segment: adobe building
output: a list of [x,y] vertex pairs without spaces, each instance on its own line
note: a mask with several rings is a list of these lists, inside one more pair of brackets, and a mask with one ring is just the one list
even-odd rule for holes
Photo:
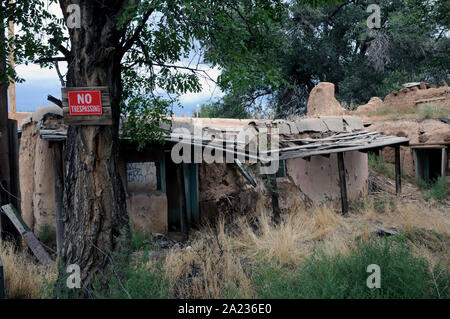
[[[120,153],[120,170],[127,197],[127,207],[133,226],[151,232],[166,233],[186,229],[206,220],[214,219],[220,214],[250,214],[264,210],[273,211],[277,209],[284,214],[306,206],[327,201],[340,202],[344,213],[348,208],[346,201],[366,196],[368,192],[368,170],[367,151],[375,148],[392,147],[396,150],[409,142],[405,137],[390,136],[364,130],[363,123],[359,118],[351,116],[312,116],[294,121],[276,120],[249,120],[188,118],[172,118],[170,124],[162,126],[166,131],[164,144],[152,143],[141,150],[122,135]],[[55,187],[58,176],[62,176],[62,164],[58,162],[58,156],[63,150],[67,127],[64,122],[60,107],[47,107],[38,110],[23,124],[20,145],[20,183],[22,198],[22,215],[28,226],[36,232],[44,224],[55,225],[56,211],[61,200]],[[222,163],[208,161],[201,157],[199,161],[182,162],[174,161],[174,157],[181,145],[191,150],[193,155],[197,149],[201,153],[224,159]],[[254,153],[251,148],[252,142],[259,146],[269,143],[271,147]],[[275,172],[267,171],[267,166],[276,162],[278,167]],[[228,155],[233,161],[225,161]],[[244,141],[240,133],[245,132]],[[195,132],[200,132],[201,139]]]
[[[423,82],[404,84],[404,88],[398,91],[394,91],[385,97],[384,101],[377,97],[373,97],[366,105],[360,106],[352,114],[362,117],[366,130],[375,131],[390,135],[409,138],[410,142],[409,146],[401,146],[402,167],[404,174],[413,179],[429,182],[435,180],[440,176],[448,176],[450,172],[449,162],[450,128],[450,89],[444,81],[439,88],[433,87]],[[378,152],[387,162],[394,163],[394,152],[387,148]],[[397,115],[407,115],[395,120]],[[383,112],[388,114],[383,116]],[[413,117],[421,117],[416,119]]]

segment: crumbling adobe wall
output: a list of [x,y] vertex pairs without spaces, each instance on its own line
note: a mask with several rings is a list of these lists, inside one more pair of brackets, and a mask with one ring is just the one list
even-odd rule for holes
[[426,88],[426,86],[419,87],[405,88],[398,91],[395,91],[387,95],[384,100],[384,104],[391,108],[395,108],[397,112],[402,113],[410,112],[415,109],[423,107],[427,103],[432,103],[434,107],[439,108],[450,107],[450,89],[448,86],[444,86],[437,88]]
[[34,229],[35,220],[34,217],[33,201],[34,195],[34,170],[36,150],[36,143],[39,138],[39,134],[36,122],[32,122],[30,121],[22,127],[22,133],[20,141],[19,160],[19,178],[21,197],[21,207],[22,217],[30,229]]
[[348,113],[338,102],[335,97],[335,84],[328,82],[321,82],[312,89],[308,99],[307,108],[307,116],[330,115],[344,115]]
[[21,207],[23,219],[32,230],[36,232],[45,224],[55,227],[56,223],[56,214],[54,186],[54,171],[53,166],[54,160],[53,151],[49,142],[40,138],[38,128],[40,124],[33,120],[24,123],[22,130],[22,135],[20,140],[19,161],[19,180],[22,199]]
[[429,106],[436,110],[438,110],[450,107],[450,89],[444,81],[441,87],[437,88],[427,86],[425,83],[418,83],[409,87],[406,87],[400,90],[392,92],[385,97],[384,101],[377,97],[372,97],[367,104],[359,106],[356,110],[350,113],[361,116],[373,116],[380,107],[386,106],[399,114],[406,113],[411,113]]
[[238,170],[234,164],[218,163],[201,163],[199,166],[199,202],[201,218],[204,221],[212,220],[221,214],[229,215],[231,214],[250,215],[271,209],[271,200],[267,195],[263,180],[257,175],[257,165],[244,165],[247,169],[250,175],[254,178],[257,183],[257,188],[253,187]]
[[[202,217],[210,220],[222,213],[249,215],[263,211],[272,211],[271,197],[262,178],[258,174],[256,165],[246,165],[248,171],[257,182],[257,188],[252,187],[233,164],[214,164],[201,164],[199,172],[200,188],[200,210]],[[314,203],[318,204],[329,200],[334,201],[340,199],[339,179],[336,154],[331,154],[329,158],[314,155],[309,162],[300,158],[286,160],[287,172],[286,177],[278,177],[277,182],[280,209],[283,215],[302,208],[311,207]],[[349,199],[355,199],[366,196],[368,192],[368,171],[367,154],[356,152],[348,152],[343,155],[346,166],[347,191]]]
[[[373,121],[367,124],[368,126],[366,129],[370,131],[378,131],[384,134],[410,138],[410,144],[417,145],[443,145],[450,144],[450,125],[441,121],[442,120],[429,119],[421,121],[409,120],[395,120]],[[403,173],[412,178],[415,178],[415,167],[413,151],[410,147],[401,147],[401,165]],[[382,150],[381,155],[388,163],[395,163],[394,151],[391,147],[387,147]]]

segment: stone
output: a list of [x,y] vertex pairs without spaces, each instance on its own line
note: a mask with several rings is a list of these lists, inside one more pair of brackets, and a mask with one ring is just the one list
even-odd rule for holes
[[343,132],[344,130],[344,126],[343,119],[342,117],[326,116],[320,116],[320,118],[324,123],[327,127],[329,131],[336,132]]
[[348,124],[347,125],[347,131],[351,131],[360,130],[364,129],[364,125],[362,120],[361,119],[361,118],[354,116],[343,116],[344,123]]
[[343,108],[341,106],[335,97],[335,87],[333,83],[327,82],[320,82],[317,86],[313,88],[310,94],[307,105],[307,116],[330,115],[343,115],[348,112]]
[[328,128],[323,121],[318,118],[304,118],[297,121],[296,122],[297,128],[299,132],[299,133],[308,132],[324,132],[328,131]]

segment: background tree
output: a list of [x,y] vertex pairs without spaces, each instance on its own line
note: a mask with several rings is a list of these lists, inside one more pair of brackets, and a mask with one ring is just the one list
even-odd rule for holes
[[[416,81],[427,81],[433,83],[449,80],[449,17],[450,1],[394,0],[382,0],[375,2],[381,7],[381,29],[368,29],[366,21],[370,14],[365,11],[373,1],[355,0],[333,2],[298,1],[290,1],[289,12],[280,29],[270,31],[279,45],[269,51],[272,56],[268,59],[280,68],[283,78],[276,83],[266,84],[264,75],[256,80],[249,78],[239,89],[231,85],[226,94],[251,97],[258,96],[260,103],[256,103],[249,97],[250,104],[243,105],[248,109],[259,108],[262,101],[273,110],[274,116],[283,117],[303,113],[311,90],[319,81],[333,82],[336,86],[336,94],[338,99],[348,105],[364,104],[373,96],[383,97],[393,90],[400,88],[402,83]],[[231,68],[223,70],[223,78],[231,77],[229,73],[238,76],[239,72]]]
[[[67,87],[108,86],[110,90],[113,126],[69,126],[65,150],[65,168],[63,210],[65,228],[62,260],[64,264],[77,264],[81,267],[82,283],[86,289],[84,295],[89,296],[89,289],[96,278],[101,280],[109,262],[108,255],[127,251],[130,231],[125,204],[125,196],[118,169],[119,121],[121,113],[126,116],[125,132],[142,146],[149,140],[160,138],[159,123],[171,110],[179,95],[200,90],[199,77],[208,75],[199,67],[204,61],[214,66],[231,67],[244,70],[243,65],[252,65],[253,72],[270,74],[274,80],[279,71],[266,61],[265,48],[268,40],[264,32],[273,28],[272,25],[279,21],[284,11],[281,1],[258,0],[254,1],[233,0],[169,1],[133,1],[129,0],[103,1],[71,1],[59,0],[65,22],[71,15],[69,5],[76,4],[80,6],[81,27],[68,29],[69,47],[63,46],[63,38],[54,39],[51,44],[58,47],[68,62]],[[196,50],[198,54],[197,60],[187,65],[180,63]]]

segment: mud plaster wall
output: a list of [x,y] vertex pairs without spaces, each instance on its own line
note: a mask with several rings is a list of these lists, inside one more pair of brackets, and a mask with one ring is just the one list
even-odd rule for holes
[[[331,154],[329,158],[318,156],[313,156],[309,162],[300,158],[286,160],[287,174],[292,178],[292,182],[296,185],[305,196],[313,202],[320,203],[329,200],[335,200],[340,198],[339,177],[336,154]],[[343,154],[346,172],[347,191],[348,199],[355,199],[361,197],[366,196],[368,192],[368,165],[367,154],[359,152],[347,152]]]
[[20,142],[19,159],[19,176],[22,199],[21,209],[24,220],[31,229],[36,233],[45,224],[55,227],[56,222],[54,189],[53,152],[49,142],[40,138],[39,136],[36,122],[31,122],[22,128],[22,134]]

